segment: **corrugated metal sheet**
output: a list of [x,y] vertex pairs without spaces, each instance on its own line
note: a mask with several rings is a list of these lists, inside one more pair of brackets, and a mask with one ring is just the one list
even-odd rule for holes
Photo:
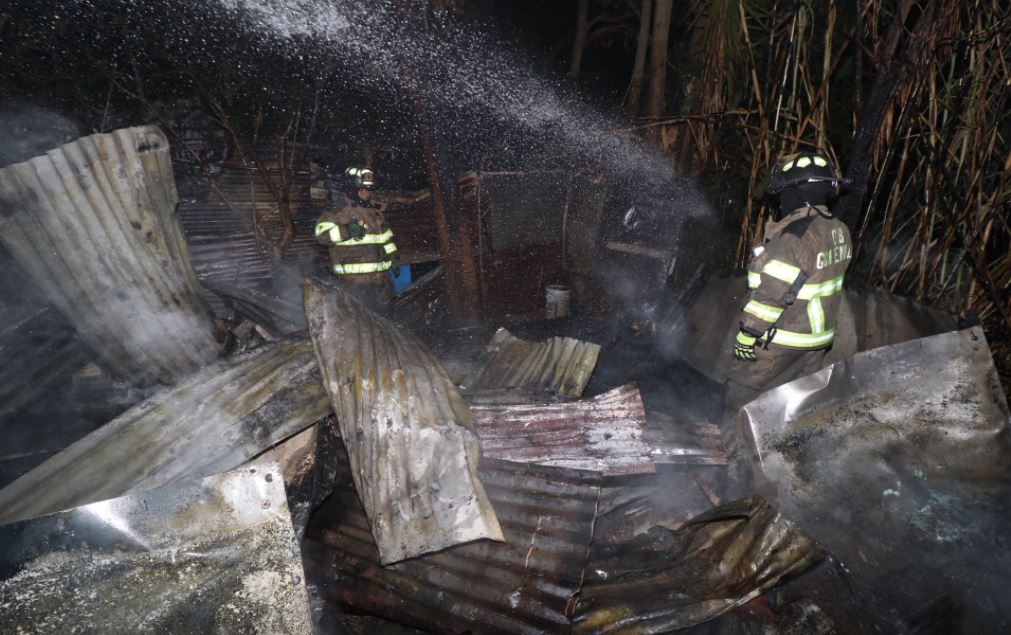
[[579,597],[572,632],[579,635],[613,633],[640,635],[669,632],[692,627],[746,603],[774,586],[784,577],[801,573],[824,557],[822,551],[776,510],[757,497],[734,502],[700,515],[676,533],[659,526],[621,546],[595,544],[587,564],[587,576]]
[[600,349],[599,345],[570,338],[555,337],[539,342],[526,341],[515,337],[504,328],[500,328],[493,337],[484,355],[483,366],[470,388],[477,389],[519,387],[535,388],[552,391],[570,397],[580,397],[595,366]]
[[144,493],[99,502],[32,520],[0,527],[0,623],[5,633],[116,633],[149,632],[181,634],[230,633],[278,633],[308,635],[312,632],[304,574],[287,506],[283,479],[277,464],[266,464],[184,484],[175,484]]
[[0,491],[0,522],[16,521],[189,478],[204,477],[234,468],[273,444],[305,428],[331,411],[310,342],[304,339],[277,342],[207,367],[171,389],[166,389],[134,407],[56,455]]
[[171,383],[213,361],[218,353],[210,317],[203,302],[174,210],[177,197],[165,136],[154,126],[145,126],[85,137],[35,158],[0,170],[0,239],[17,262],[74,325],[85,340],[111,368],[139,382]]
[[592,532],[599,487],[584,473],[484,460],[479,475],[500,518],[506,542],[478,541],[383,568],[365,515],[350,478],[350,468],[345,462],[335,493],[315,516],[302,544],[307,577],[323,591],[327,600],[352,612],[366,612],[437,633],[567,633],[573,597],[579,589]]
[[[274,235],[280,232],[280,226],[273,194],[258,170],[234,164],[224,164],[215,183],[217,190],[209,189],[200,200],[182,202],[179,206],[179,216],[189,247],[195,271],[199,279],[206,282],[218,281],[235,285],[248,285],[272,278],[272,265],[256,243],[253,228],[254,209],[265,215],[266,230]],[[295,233],[292,245],[286,250],[282,262],[293,264],[304,263],[308,266],[325,259],[323,248],[316,243],[313,231],[317,214],[308,203],[309,175],[301,172],[294,176],[289,193]],[[279,182],[279,176],[268,169],[267,178]],[[260,150],[265,157],[270,153]],[[219,192],[228,202],[222,201]]]
[[646,413],[636,384],[628,384],[588,400],[550,404],[504,405],[471,405],[484,457],[595,472],[605,475],[640,474],[656,472],[650,449],[643,441]]
[[363,308],[345,292],[307,279],[304,288],[306,312],[317,358],[349,452],[355,481],[365,506],[384,564],[481,538],[502,539],[501,528],[476,473],[480,451],[471,414],[437,358],[415,336]]

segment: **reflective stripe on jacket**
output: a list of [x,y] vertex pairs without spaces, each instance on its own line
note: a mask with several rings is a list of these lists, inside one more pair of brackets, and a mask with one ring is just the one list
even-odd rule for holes
[[[393,265],[392,258],[397,251],[397,247],[393,240],[393,234],[379,210],[375,208],[362,206],[347,200],[339,209],[326,211],[319,217],[315,229],[315,235],[318,242],[327,246],[333,271],[336,275],[352,275],[382,272],[391,269]],[[347,224],[358,223],[364,225],[366,233],[363,237],[353,238],[347,234]]]
[[[830,216],[824,207],[809,207],[796,210],[777,223],[770,224],[766,229],[764,244],[756,248],[756,255],[749,267],[748,281],[751,292],[743,310],[742,327],[765,340],[771,334],[770,344],[793,349],[809,350],[825,348],[832,344],[845,273],[852,257],[852,247],[849,229],[844,223]],[[786,296],[802,271],[808,276],[796,290],[794,303],[788,304]]]

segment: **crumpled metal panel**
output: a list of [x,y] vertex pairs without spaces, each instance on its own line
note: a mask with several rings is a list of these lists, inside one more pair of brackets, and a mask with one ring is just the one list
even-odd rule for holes
[[744,604],[776,585],[784,577],[802,572],[823,558],[822,550],[759,496],[726,504],[695,518],[676,533],[659,526],[621,545],[594,545],[587,566],[586,576],[574,617],[572,634],[621,633],[627,635],[669,632],[694,626]]
[[417,337],[365,309],[343,291],[306,278],[304,289],[306,311],[317,359],[349,453],[355,482],[365,507],[384,565],[461,543],[484,538],[502,540],[502,531],[476,472],[480,451],[471,413],[439,361]]
[[588,400],[546,404],[502,405],[471,405],[484,457],[595,472],[605,475],[642,474],[656,472],[651,450],[643,441],[646,413],[636,384],[628,384]]
[[485,352],[483,366],[469,389],[524,387],[552,391],[570,397],[581,396],[596,364],[601,347],[597,344],[569,338],[555,337],[539,342],[526,341],[515,337],[504,328],[500,328],[494,335]]
[[279,441],[307,427],[331,411],[310,343],[305,339],[279,341],[209,366],[175,387],[161,391],[59,453],[0,491],[0,523],[21,520],[182,480],[204,477],[233,469]]
[[436,633],[568,633],[573,597],[579,589],[592,533],[599,489],[593,476],[578,472],[484,459],[479,473],[502,524],[505,542],[478,541],[384,567],[348,470],[345,462],[334,494],[314,516],[302,545],[307,576],[326,595],[327,601],[353,612],[365,612]]
[[220,351],[212,332],[212,321],[203,300],[174,211],[177,198],[166,137],[156,126],[144,126],[84,137],[38,157],[0,170],[0,240],[33,281],[75,326],[82,337],[109,367],[137,382],[171,384],[213,361]]
[[305,581],[299,550],[291,525],[282,476],[277,464],[269,463],[192,482],[179,483],[138,494],[93,503],[48,516],[0,527],[0,624],[4,633],[102,633],[157,632],[178,634],[235,633],[267,633],[308,634],[312,632]]
[[757,485],[774,495],[775,504],[844,563],[869,605],[877,605],[882,616],[918,613],[942,599],[961,620],[956,626],[943,625],[944,632],[999,632],[1011,627],[1007,572],[1011,569],[1011,550],[1006,539],[1011,530],[1007,502],[1011,489],[1011,445],[1008,408],[981,329],[971,328],[865,352],[761,395],[742,409],[733,430],[737,457],[753,466]]

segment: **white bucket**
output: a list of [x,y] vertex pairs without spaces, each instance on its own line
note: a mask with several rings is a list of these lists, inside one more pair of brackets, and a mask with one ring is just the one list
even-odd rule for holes
[[545,296],[546,300],[545,315],[546,319],[553,319],[563,317],[569,315],[571,293],[568,287],[561,285],[550,285],[545,288]]

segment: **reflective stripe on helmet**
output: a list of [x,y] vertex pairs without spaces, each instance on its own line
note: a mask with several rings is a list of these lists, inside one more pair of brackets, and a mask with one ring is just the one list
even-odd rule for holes
[[813,159],[814,164],[819,167],[828,167],[828,162],[825,158],[816,155]]
[[751,300],[744,306],[743,311],[770,323],[775,323],[783,313],[784,309],[763,304],[755,300]]
[[770,343],[797,348],[813,349],[825,347],[832,343],[834,339],[834,328],[819,334],[813,334],[799,333],[781,330],[776,330]]
[[771,276],[789,284],[791,284],[795,281],[801,270],[797,267],[781,261],[773,259],[766,263],[763,268],[761,273]]
[[347,275],[375,273],[389,270],[392,266],[392,261],[382,261],[384,262],[363,263],[333,264],[333,273],[339,275]]

